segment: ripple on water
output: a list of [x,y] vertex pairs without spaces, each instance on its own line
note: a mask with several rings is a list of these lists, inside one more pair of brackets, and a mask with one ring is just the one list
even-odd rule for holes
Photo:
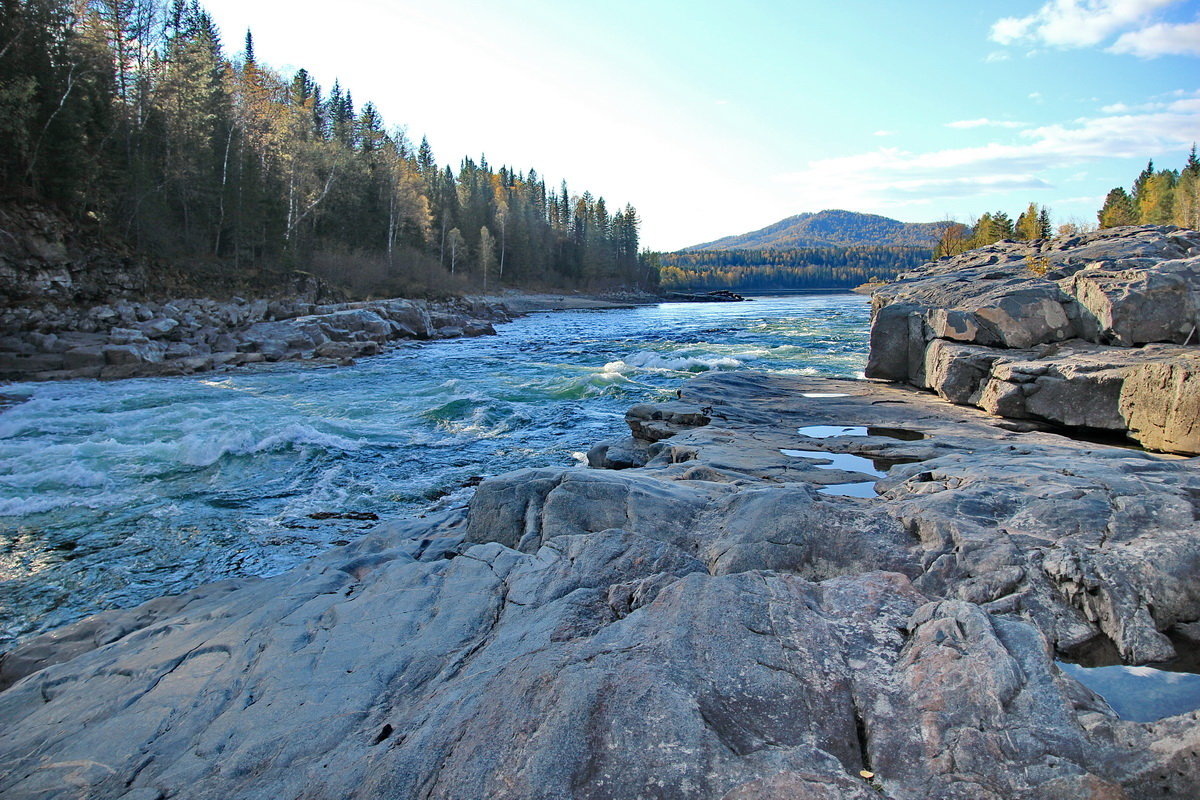
[[58,625],[103,608],[128,605],[215,579],[280,572],[331,545],[361,535],[365,523],[342,519],[309,519],[311,512],[370,512],[385,518],[425,507],[435,497],[461,498],[469,479],[527,466],[571,466],[597,441],[625,433],[623,414],[634,403],[672,398],[681,380],[696,372],[747,367],[785,373],[853,377],[864,368],[869,310],[865,297],[846,295],[762,299],[754,303],[661,305],[618,310],[536,314],[498,327],[498,336],[400,345],[354,366],[335,370],[289,365],[196,378],[30,384],[5,387],[5,394],[22,402],[0,405],[0,568],[0,651],[12,638]]

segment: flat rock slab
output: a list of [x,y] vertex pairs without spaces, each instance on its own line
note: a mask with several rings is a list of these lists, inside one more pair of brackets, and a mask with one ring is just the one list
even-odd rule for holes
[[[1136,662],[1170,655],[1199,617],[1200,473],[1194,461],[1081,442],[1012,424],[902,386],[722,372],[690,381],[676,403],[630,415],[631,431],[643,425],[646,464],[629,470],[525,470],[482,482],[468,508],[380,526],[376,532],[275,578],[214,586],[131,610],[108,612],[23,644],[0,659],[0,796],[7,798],[639,798],[1031,798],[1129,798],[1183,796],[1200,784],[1200,711],[1145,724],[1124,721],[1053,662],[1064,650],[1103,640]],[[869,497],[841,496],[827,489],[873,483]]]

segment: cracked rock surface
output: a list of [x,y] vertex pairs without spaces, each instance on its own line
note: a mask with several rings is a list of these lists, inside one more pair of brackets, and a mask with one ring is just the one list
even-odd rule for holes
[[951,402],[974,405],[1001,416],[1119,432],[1151,449],[1186,454],[1200,454],[1200,233],[1170,226],[1114,227],[1078,236],[1028,242],[1006,241],[929,263],[902,274],[873,294],[871,349],[866,375],[932,389]]
[[[129,610],[108,612],[26,642],[0,660],[0,794],[6,798],[730,798],[893,798],[1140,798],[1189,795],[1200,783],[1200,711],[1143,724],[1122,720],[1103,701],[1054,664],[1067,651],[1106,642],[1132,664],[1171,658],[1200,630],[1200,473],[1194,460],[1092,444],[1022,427],[902,386],[738,372],[703,375],[685,385],[680,401],[629,416],[643,466],[525,470],[484,481],[467,508],[380,526],[373,534],[274,578],[219,584]],[[843,487],[875,484],[867,496],[842,496]],[[826,436],[813,426],[855,426]]]

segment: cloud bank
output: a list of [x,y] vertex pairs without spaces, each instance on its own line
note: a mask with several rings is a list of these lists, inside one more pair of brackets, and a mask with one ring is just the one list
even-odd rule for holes
[[[836,200],[846,207],[876,207],[986,195],[1016,190],[1042,190],[1055,188],[1046,175],[1053,170],[1107,161],[1116,158],[1140,158],[1149,153],[1173,150],[1187,151],[1200,129],[1200,93],[1179,98],[1134,106],[1113,106],[1111,112],[1068,122],[1024,129],[1014,133],[1009,141],[995,141],[979,146],[915,152],[885,146],[869,152],[811,162],[806,169],[777,177],[780,182],[791,184],[804,192],[842,192]],[[989,120],[969,120],[949,125],[960,128],[976,128],[991,124]]]
[[996,21],[990,30],[990,39],[1002,45],[1047,46],[1073,48],[1096,46],[1117,36],[1116,41],[1108,48],[1109,52],[1152,58],[1164,55],[1200,56],[1200,20],[1187,23],[1155,22],[1155,15],[1171,6],[1179,5],[1186,0],[1050,0],[1032,14],[1024,17],[1006,17]]

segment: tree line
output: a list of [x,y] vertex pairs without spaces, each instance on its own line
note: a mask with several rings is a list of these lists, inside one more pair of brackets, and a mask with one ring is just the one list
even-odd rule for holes
[[1194,144],[1182,170],[1156,170],[1152,159],[1134,181],[1128,193],[1122,186],[1109,191],[1102,207],[1097,214],[1100,226],[1104,228],[1128,225],[1173,225],[1193,229],[1200,229],[1200,162]]
[[968,250],[988,245],[1006,239],[1015,239],[1027,241],[1048,238],[1052,235],[1050,211],[1047,207],[1031,203],[1015,220],[1004,211],[985,212],[969,226],[959,223],[951,223],[944,228],[933,253],[934,258],[957,255]]
[[[1098,226],[1087,226],[1076,223],[1060,224],[1057,233],[1073,235],[1095,227],[1106,228],[1127,225],[1173,225],[1200,230],[1200,162],[1194,145],[1182,170],[1156,170],[1152,159],[1134,181],[1129,192],[1118,186],[1108,193],[1102,207],[1097,213]],[[1014,220],[1002,211],[984,214],[970,225],[953,223],[945,228],[934,251],[934,258],[953,255],[1005,239],[1032,240],[1051,237],[1052,233],[1049,208],[1032,203]]]
[[867,282],[892,278],[898,272],[926,261],[931,256],[928,248],[900,246],[855,246],[757,250],[691,251],[660,254],[662,288],[686,291],[704,291],[726,289],[741,292],[801,291],[827,289],[850,289]]
[[439,165],[427,140],[413,144],[401,129],[389,128],[373,103],[357,104],[350,91],[336,83],[327,91],[303,68],[288,78],[257,60],[249,32],[241,55],[227,58],[211,16],[193,0],[0,0],[0,189],[6,195],[50,204],[145,253],[187,264],[205,264],[234,275],[311,268],[361,293],[457,290],[515,284],[554,287],[656,286],[657,272],[639,249],[639,217],[632,205],[610,211],[603,198],[548,185],[535,169],[523,172],[466,158],[455,168]]

